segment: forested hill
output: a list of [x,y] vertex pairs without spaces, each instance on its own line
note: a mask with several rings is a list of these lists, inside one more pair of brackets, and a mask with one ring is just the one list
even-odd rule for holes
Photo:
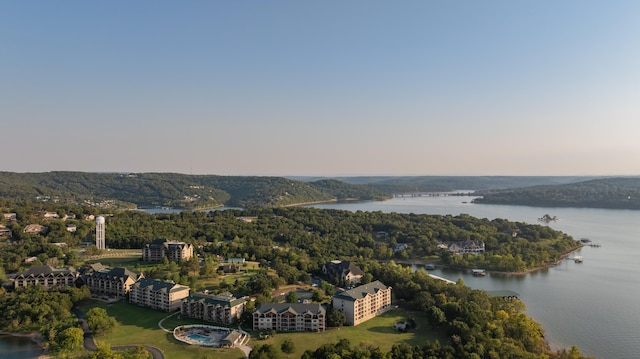
[[640,209],[640,178],[608,178],[561,185],[548,185],[509,190],[479,192],[483,197],[473,201],[478,203],[520,205],[546,207],[578,207],[624,209]]
[[122,205],[145,207],[162,206],[182,208],[203,208],[223,205],[243,207],[282,206],[301,203],[326,201],[345,198],[369,199],[386,197],[385,193],[362,186],[336,182],[325,185],[321,183],[309,183],[278,177],[191,175],[171,173],[142,173],[130,174],[108,173],[65,172],[24,173],[0,172],[0,197],[22,200],[40,200],[44,201],[104,203],[108,201],[115,201]]
[[[580,182],[597,178],[599,177],[571,176],[357,176],[355,177],[339,177],[333,178],[343,183],[364,185],[386,193],[440,192],[445,192],[457,190],[491,190],[521,188],[540,185],[556,185]],[[294,179],[310,182],[326,179],[317,177],[290,177]]]

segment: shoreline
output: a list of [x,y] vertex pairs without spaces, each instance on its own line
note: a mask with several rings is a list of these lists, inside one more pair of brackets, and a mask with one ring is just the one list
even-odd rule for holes
[[314,201],[297,203],[291,204],[283,205],[280,207],[293,207],[309,205],[317,204],[330,203],[338,202],[338,199],[334,198],[334,199],[318,201]]
[[27,338],[29,339],[40,348],[41,353],[38,355],[37,359],[48,359],[52,358],[51,356],[46,354],[48,349],[45,345],[46,343],[41,333],[37,332],[33,332],[27,333],[16,332],[0,331],[0,335],[15,337],[23,338]]
[[[486,273],[493,274],[521,276],[533,273],[542,270],[548,269],[554,267],[567,258],[573,253],[583,248],[583,246],[578,246],[560,255],[559,259],[557,261],[548,263],[545,265],[527,269],[523,271],[517,272],[510,272],[491,270],[485,270]],[[433,264],[419,259],[414,259],[400,260],[393,259],[389,260],[382,260],[380,261],[388,263],[393,260],[395,264],[413,265],[420,265]],[[473,269],[467,268],[463,268],[451,267],[444,265],[438,264],[434,266],[444,269],[458,270],[462,272],[468,272]]]

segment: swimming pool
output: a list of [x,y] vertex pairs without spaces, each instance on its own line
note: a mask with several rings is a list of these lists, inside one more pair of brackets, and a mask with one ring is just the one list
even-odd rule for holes
[[204,336],[200,334],[194,333],[195,334],[191,334],[185,335],[189,338],[195,341],[204,342],[202,343],[207,343],[215,341],[215,339],[205,336]]

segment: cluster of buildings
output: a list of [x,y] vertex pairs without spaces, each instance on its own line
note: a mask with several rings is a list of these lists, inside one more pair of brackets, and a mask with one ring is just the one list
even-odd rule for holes
[[99,263],[95,263],[87,267],[78,269],[72,267],[64,268],[57,268],[47,265],[39,265],[33,266],[26,271],[18,274],[13,278],[13,286],[16,288],[39,285],[47,289],[58,286],[71,286],[78,287],[85,285],[89,288],[93,296],[97,298],[119,300],[128,298],[129,303],[169,312],[180,310],[184,316],[215,322],[231,324],[243,313],[246,302],[246,298],[237,299],[228,293],[223,295],[212,295],[201,293],[190,294],[190,287],[172,282],[149,278],[145,278],[143,274],[137,274],[123,267],[109,268]]
[[[253,329],[258,330],[297,331],[325,331],[327,324],[327,317],[326,308],[316,303],[262,303],[253,314]],[[358,286],[338,293],[332,297],[331,308],[341,311],[345,316],[347,325],[358,325],[391,309],[391,288],[378,280],[370,283]],[[350,285],[356,285],[361,282],[364,272],[352,262],[335,260],[324,264],[322,270],[325,276],[336,282],[344,283]]]
[[[111,268],[96,263],[83,268],[57,268],[47,265],[36,265],[13,277],[13,286],[17,288],[38,285],[48,289],[57,286],[87,286],[94,297],[115,300],[128,299],[130,303],[158,310],[170,312],[180,310],[182,316],[217,323],[231,324],[240,318],[245,310],[247,298],[236,298],[230,293],[214,295],[206,293],[191,293],[189,287],[172,282],[148,278],[121,267]],[[299,331],[321,332],[327,328],[327,310],[323,305],[316,303],[263,303],[252,313],[254,330]],[[332,299],[331,307],[344,313],[347,325],[357,325],[385,312],[391,308],[391,288],[377,280],[336,294]],[[347,262],[340,265],[347,269],[334,272],[341,277],[349,278],[348,273],[361,273],[360,269]],[[339,265],[334,260],[327,268]]]

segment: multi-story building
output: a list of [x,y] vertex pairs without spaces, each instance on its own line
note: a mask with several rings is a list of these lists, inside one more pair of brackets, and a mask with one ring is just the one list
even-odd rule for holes
[[150,307],[154,309],[171,312],[180,309],[182,304],[182,300],[188,296],[190,291],[189,287],[171,282],[167,282],[159,280],[147,278],[142,278],[130,286],[129,298],[129,302],[143,306]]
[[103,295],[119,297],[124,297],[129,293],[131,285],[132,285],[139,279],[145,277],[141,274],[139,275],[125,268],[113,268],[103,267],[93,271],[88,271],[84,276],[84,280],[86,284],[90,289],[91,293],[95,295]]
[[79,275],[77,271],[72,267],[66,268],[54,268],[48,265],[38,265],[30,267],[27,271],[18,274],[14,280],[14,287],[16,288],[37,285],[43,286],[45,288],[49,288],[57,286],[74,286]]
[[326,310],[321,304],[281,303],[263,303],[253,314],[253,326],[254,330],[298,331],[312,331],[319,332],[326,330]]
[[322,270],[325,275],[335,280],[335,281],[344,282],[352,284],[356,284],[360,282],[364,274],[364,272],[357,266],[351,262],[347,261],[334,260],[326,263],[323,265]]
[[359,286],[353,289],[336,294],[332,299],[332,306],[345,314],[347,324],[355,326],[387,311],[391,308],[391,287],[385,285],[379,281],[374,282]]
[[187,317],[199,319],[212,322],[231,324],[240,317],[244,310],[246,303],[246,298],[235,298],[231,293],[216,295],[210,295],[203,293],[195,293],[190,295],[182,301],[182,305],[181,314]]
[[170,261],[179,262],[189,260],[193,255],[193,245],[182,242],[177,242],[169,241],[166,239],[157,239],[152,242],[144,246],[142,250],[142,257],[143,261],[162,261],[166,256]]

